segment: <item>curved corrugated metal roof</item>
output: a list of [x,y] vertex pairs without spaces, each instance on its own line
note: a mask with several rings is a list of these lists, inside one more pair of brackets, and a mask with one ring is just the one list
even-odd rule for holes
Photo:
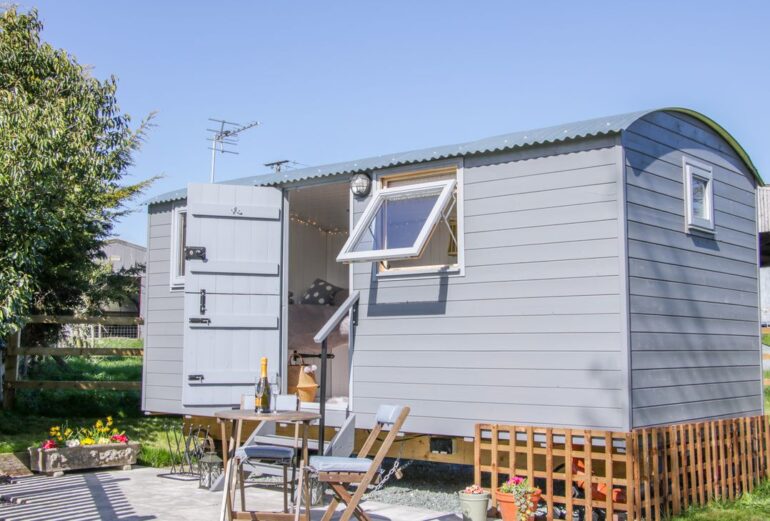
[[[711,119],[693,110],[682,108],[666,108],[634,112],[501,135],[460,144],[440,146],[399,153],[387,154],[358,160],[241,178],[222,182],[224,184],[235,184],[269,186],[289,184],[310,179],[349,174],[430,161],[464,156],[513,150],[533,146],[586,138],[617,134],[631,126],[634,122],[651,113],[661,111],[673,111],[683,113],[702,121],[726,140],[746,164],[760,184],[764,184],[759,174],[747,153],[727,131]],[[154,204],[184,198],[187,192],[183,189],[157,196],[148,200],[145,204]]]

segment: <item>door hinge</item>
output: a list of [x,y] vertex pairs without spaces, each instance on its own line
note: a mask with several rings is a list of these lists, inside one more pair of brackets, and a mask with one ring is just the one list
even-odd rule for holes
[[196,260],[194,259],[202,260],[206,261],[206,248],[197,246],[186,246],[184,250],[185,252],[185,260]]
[[200,313],[201,315],[205,315],[206,309],[206,290],[201,288],[200,293]]
[[188,381],[197,381],[201,382],[205,379],[203,374],[191,374],[189,375],[188,376]]
[[189,323],[198,324],[210,324],[211,320],[209,318],[203,317],[190,317],[189,319]]

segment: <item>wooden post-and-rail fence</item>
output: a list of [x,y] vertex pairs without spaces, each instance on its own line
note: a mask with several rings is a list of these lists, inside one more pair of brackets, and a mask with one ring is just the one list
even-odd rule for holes
[[[124,391],[141,389],[141,382],[135,381],[67,381],[45,380],[24,380],[19,377],[19,361],[26,356],[143,356],[143,348],[100,348],[78,347],[28,347],[21,344],[21,331],[7,337],[3,363],[4,371],[2,400],[4,409],[13,408],[16,390],[21,389],[51,389],[112,390]],[[32,316],[27,324],[65,324],[127,326],[143,325],[143,319],[135,317],[83,317],[61,316]]]
[[736,499],[741,493],[749,492],[764,479],[770,478],[770,425],[765,415],[640,429],[628,433],[591,430],[556,429],[525,426],[477,424],[474,450],[475,482],[491,490],[494,504],[497,489],[509,476],[523,476],[542,489],[548,512],[547,520],[558,519],[555,510],[566,513],[565,519],[572,519],[574,510],[582,510],[582,519],[591,520],[595,510],[600,509],[608,520],[658,521],[682,512],[691,506],[701,506],[714,499]]

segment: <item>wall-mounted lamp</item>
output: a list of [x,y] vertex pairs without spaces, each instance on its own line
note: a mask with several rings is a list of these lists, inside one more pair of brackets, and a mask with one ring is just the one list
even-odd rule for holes
[[351,191],[355,197],[363,198],[367,196],[370,192],[372,183],[370,176],[364,173],[359,173],[354,175],[351,179],[350,184]]

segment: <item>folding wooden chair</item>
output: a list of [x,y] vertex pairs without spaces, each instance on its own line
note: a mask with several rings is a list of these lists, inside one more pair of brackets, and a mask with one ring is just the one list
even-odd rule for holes
[[[349,458],[329,456],[311,456],[307,470],[316,475],[319,482],[328,484],[335,495],[321,521],[330,521],[339,503],[345,503],[346,507],[339,521],[349,521],[354,514],[359,521],[372,521],[360,507],[359,503],[380,467],[410,411],[408,406],[381,405],[378,409],[376,416],[376,424],[365,442],[356,458]],[[377,451],[373,459],[366,457],[372,449],[382,431],[388,431],[387,435]],[[358,484],[355,492],[351,495],[346,488],[351,484]]]

